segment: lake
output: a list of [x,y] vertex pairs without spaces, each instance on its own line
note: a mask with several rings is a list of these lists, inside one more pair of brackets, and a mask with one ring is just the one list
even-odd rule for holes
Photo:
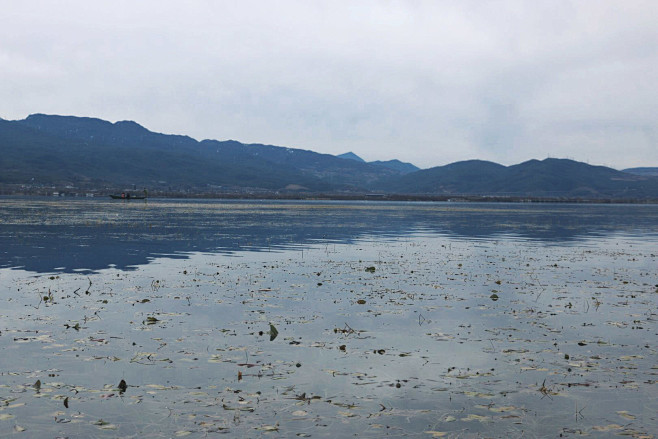
[[578,437],[582,436],[652,438],[658,433],[658,205],[427,203],[301,201],[116,200],[0,197],[0,436],[40,438],[69,437],[148,438],[233,436],[312,437]]

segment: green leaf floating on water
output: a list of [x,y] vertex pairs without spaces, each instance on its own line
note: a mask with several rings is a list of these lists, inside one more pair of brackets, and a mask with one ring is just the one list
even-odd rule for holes
[[275,340],[278,335],[278,331],[270,322],[270,341],[271,341]]

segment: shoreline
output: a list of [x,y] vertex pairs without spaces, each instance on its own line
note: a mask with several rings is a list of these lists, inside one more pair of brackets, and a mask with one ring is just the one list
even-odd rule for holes
[[[245,200],[271,200],[316,201],[320,200],[333,201],[366,201],[427,202],[454,202],[477,203],[567,203],[590,204],[658,204],[658,199],[626,198],[603,197],[597,198],[534,196],[475,195],[463,194],[442,194],[438,195],[422,194],[362,194],[320,193],[306,193],[302,194],[288,193],[259,192],[247,193],[195,193],[152,191],[147,199],[135,197],[134,201],[144,201],[150,199],[190,199]],[[0,193],[1,197],[25,197],[110,199],[111,191],[79,193],[80,192],[41,191],[39,192],[22,192]]]

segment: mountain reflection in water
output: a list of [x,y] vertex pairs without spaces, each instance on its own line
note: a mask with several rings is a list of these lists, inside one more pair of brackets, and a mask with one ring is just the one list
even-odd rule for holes
[[414,203],[392,202],[159,200],[124,202],[120,201],[23,198],[0,198],[0,268],[13,267],[35,272],[54,272],[94,271],[110,267],[128,270],[158,257],[183,258],[190,252],[203,252],[229,254],[240,251],[273,251],[319,244],[348,244],[371,238],[394,239],[420,234],[442,235],[455,239],[513,239],[565,245],[617,234],[621,236],[658,236],[658,205],[640,205],[461,203]]

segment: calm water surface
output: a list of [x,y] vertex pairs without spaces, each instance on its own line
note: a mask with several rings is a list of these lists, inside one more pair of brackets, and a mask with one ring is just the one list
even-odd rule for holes
[[222,433],[243,437],[346,437],[578,437],[583,436],[653,438],[658,430],[658,345],[658,205],[493,204],[342,202],[232,202],[185,200],[118,201],[0,198],[0,435],[39,438],[70,437],[207,437]]

